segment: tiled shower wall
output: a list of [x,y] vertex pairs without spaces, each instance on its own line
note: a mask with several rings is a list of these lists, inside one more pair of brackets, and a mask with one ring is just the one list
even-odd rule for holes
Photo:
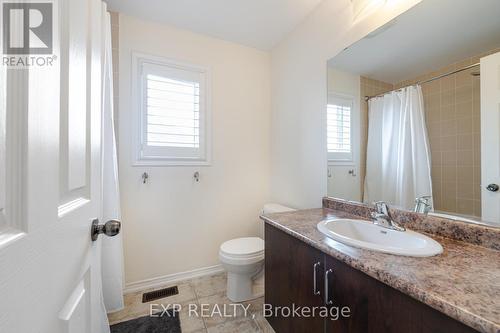
[[[427,83],[422,85],[424,97],[426,120],[431,149],[432,167],[432,181],[435,210],[470,216],[481,216],[481,195],[480,108],[480,78],[471,74],[479,71],[479,66],[471,69]],[[396,84],[395,88],[412,84],[479,62],[480,57],[500,51],[497,49],[490,52],[455,63],[440,69],[406,81]]]
[[[480,179],[481,172],[480,164],[480,77],[470,75],[479,68],[474,68],[422,85],[426,115],[426,120],[431,150],[433,194],[435,210],[449,212],[466,215],[481,216]],[[441,70],[445,72],[472,64],[471,58]]]

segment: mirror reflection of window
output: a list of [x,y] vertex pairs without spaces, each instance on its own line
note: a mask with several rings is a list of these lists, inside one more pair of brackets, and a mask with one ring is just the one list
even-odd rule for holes
[[330,103],[327,106],[327,141],[328,157],[329,161],[348,161],[352,160],[351,129],[351,116],[353,101],[346,98],[335,97],[331,99]]

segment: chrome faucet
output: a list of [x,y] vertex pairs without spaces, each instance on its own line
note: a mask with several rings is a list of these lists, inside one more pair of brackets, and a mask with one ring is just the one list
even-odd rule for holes
[[422,196],[415,199],[415,206],[414,211],[418,213],[426,214],[427,215],[430,211],[432,208],[431,202],[429,201],[433,198],[430,196]]
[[398,231],[406,231],[405,227],[401,226],[391,218],[388,208],[388,205],[382,201],[373,203],[375,204],[376,212],[372,212],[371,214],[374,224],[390,229]]

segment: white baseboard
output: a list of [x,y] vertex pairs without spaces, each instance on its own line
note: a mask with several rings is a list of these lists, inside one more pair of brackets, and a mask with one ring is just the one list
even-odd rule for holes
[[224,272],[224,268],[220,265],[216,265],[214,266],[206,267],[184,272],[177,273],[143,280],[129,283],[126,284],[124,290],[124,294],[126,294],[143,290],[162,286],[173,283],[198,277],[210,275],[219,273]]

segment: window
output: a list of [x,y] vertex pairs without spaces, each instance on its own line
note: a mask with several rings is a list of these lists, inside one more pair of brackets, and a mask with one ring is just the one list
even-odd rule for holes
[[137,67],[137,76],[135,80],[138,84],[136,91],[139,97],[139,125],[138,142],[135,146],[136,165],[209,165],[209,132],[208,75],[207,69],[182,64],[155,57],[146,57],[134,56],[134,63]]
[[327,138],[328,160],[331,161],[352,161],[353,157],[352,150],[352,132],[351,125],[352,115],[353,99],[343,98],[335,96],[330,98],[327,107]]

